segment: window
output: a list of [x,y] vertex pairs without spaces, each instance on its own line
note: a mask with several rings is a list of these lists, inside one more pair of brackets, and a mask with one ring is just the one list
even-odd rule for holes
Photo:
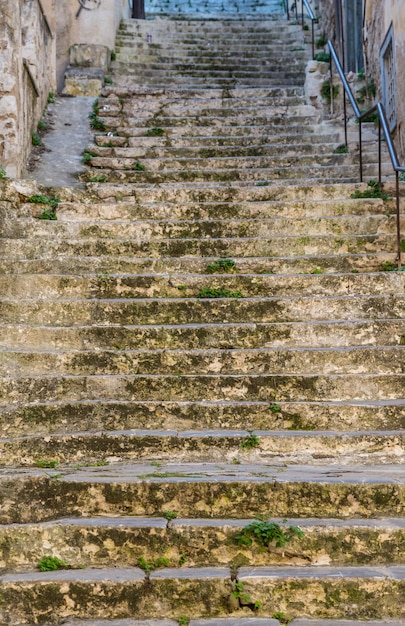
[[396,96],[395,73],[394,39],[393,24],[391,24],[386,36],[380,53],[381,63],[382,89],[382,98],[384,107],[386,112],[390,130],[392,131],[396,125]]

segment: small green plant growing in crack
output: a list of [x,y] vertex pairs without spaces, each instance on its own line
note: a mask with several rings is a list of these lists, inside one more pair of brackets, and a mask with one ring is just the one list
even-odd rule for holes
[[87,165],[88,164],[90,163],[94,155],[91,151],[87,150],[84,150],[82,153],[82,159],[83,163]]
[[105,85],[110,84],[114,83],[113,82],[112,78],[107,76],[105,76],[104,79],[104,83]]
[[89,177],[89,182],[98,183],[102,183],[106,182],[107,178],[107,176],[105,175],[101,175],[99,176],[94,176],[90,178]]
[[268,549],[272,545],[283,548],[288,543],[295,538],[302,538],[305,534],[298,526],[280,526],[278,523],[267,520],[258,520],[249,524],[239,533],[235,537],[236,543],[240,546],[252,547],[253,543],[258,545],[260,549]]
[[279,404],[277,403],[272,403],[271,405],[270,403],[270,408],[271,412],[276,413],[277,413],[281,412],[281,408]]
[[168,510],[162,512],[162,516],[166,518],[166,520],[170,521],[177,518],[178,516],[178,512],[176,511],[172,511]]
[[197,298],[242,298],[243,296],[242,292],[238,290],[233,292],[227,289],[223,288],[213,288],[205,287],[200,290],[196,295]]
[[34,131],[31,133],[31,137],[32,145],[35,146],[41,146],[42,144],[42,140],[38,133],[39,132]]
[[27,202],[35,204],[42,204],[49,205],[53,211],[55,211],[60,201],[60,197],[50,198],[41,194],[36,194],[38,195],[33,195],[28,198]]
[[186,615],[182,614],[184,615],[179,616],[177,619],[179,626],[188,626],[190,622],[190,618]]
[[329,79],[322,83],[321,90],[321,97],[329,104],[331,104],[332,97],[334,100],[338,95],[340,90],[338,84],[335,84],[331,85],[331,83]]
[[47,220],[57,220],[57,216],[53,210],[52,209],[46,210],[48,209],[44,209],[40,215],[39,214],[38,219]]
[[390,261],[386,261],[381,264],[381,271],[390,272],[394,271],[397,269],[397,265],[394,262]]
[[310,274],[315,275],[319,275],[324,273],[323,269],[319,268],[314,268],[310,273]]
[[151,137],[159,137],[164,136],[164,132],[163,128],[159,127],[155,127],[148,129],[146,133],[146,136]]
[[260,438],[256,435],[252,433],[250,433],[250,434],[243,438],[240,444],[240,448],[244,450],[251,450],[259,446],[260,444]]
[[141,172],[145,171],[145,166],[138,161],[134,161],[132,165],[132,170],[136,171]]
[[170,563],[170,559],[163,557],[158,557],[154,560],[148,560],[143,557],[139,557],[137,562],[138,566],[147,574],[150,574],[154,570],[163,568],[168,567]]
[[55,102],[55,93],[51,91],[48,95],[47,102],[49,104],[54,104]]
[[318,53],[315,56],[315,60],[319,62],[324,62],[328,63],[330,59],[330,55],[327,53],[323,51]]
[[116,53],[113,49],[112,51],[111,49],[110,58],[112,62],[116,60]]
[[44,131],[48,128],[48,124],[42,119],[40,119],[37,125],[37,130],[40,131]]
[[208,264],[207,269],[208,273],[229,273],[234,272],[238,269],[236,263],[233,259],[227,258],[220,258]]
[[367,188],[364,190],[357,189],[350,197],[353,199],[370,198],[380,198],[385,201],[391,199],[391,197],[383,191],[383,185],[380,185],[377,179],[372,179],[367,182]]
[[53,469],[57,467],[58,465],[58,461],[56,460],[37,460],[35,463],[36,466],[40,468],[44,468]]
[[64,561],[58,557],[53,556],[49,555],[44,555],[38,562],[38,568],[40,572],[54,571],[64,569],[70,569],[69,565]]
[[99,100],[97,99],[93,102],[92,111],[89,115],[90,125],[93,130],[105,131],[106,130],[106,126],[104,122],[98,117],[99,113]]
[[263,181],[258,181],[256,182],[256,186],[267,186],[271,183],[267,180],[261,180]]
[[349,153],[348,146],[347,148],[346,144],[340,144],[333,152],[333,154],[347,154]]
[[284,612],[280,611],[276,612],[272,615],[272,619],[277,619],[280,623],[281,624],[287,626],[291,623],[292,619],[287,616]]
[[255,611],[259,610],[263,604],[259,601],[252,600],[251,596],[244,590],[244,586],[242,582],[236,581],[234,584],[234,589],[231,594],[231,598],[237,601],[240,607],[246,606]]
[[316,41],[316,47],[319,49],[324,47],[327,43],[327,38],[325,34],[324,33],[320,35]]
[[0,180],[6,179],[7,177],[7,173],[5,169],[1,166],[0,167]]

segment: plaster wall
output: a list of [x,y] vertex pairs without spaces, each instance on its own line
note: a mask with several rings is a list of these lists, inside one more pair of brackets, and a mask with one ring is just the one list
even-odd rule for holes
[[69,47],[74,44],[89,44],[104,45],[113,50],[115,43],[116,32],[122,19],[131,18],[131,0],[60,0],[56,6],[57,66],[56,70],[58,91],[63,89],[63,76],[69,61]]

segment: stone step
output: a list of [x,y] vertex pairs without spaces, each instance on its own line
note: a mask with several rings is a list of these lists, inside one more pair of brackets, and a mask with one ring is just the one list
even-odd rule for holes
[[[198,135],[196,127],[193,134],[181,136],[176,127],[164,130],[164,136],[160,137],[146,136],[151,127],[139,127],[135,130],[140,134],[136,135],[133,130],[132,135],[117,137],[108,137],[108,139],[103,135],[95,136],[95,142],[97,146],[105,148],[117,147],[122,148],[126,147],[139,149],[158,148],[190,149],[190,151],[204,148],[208,149],[215,148],[235,150],[239,148],[241,150],[254,147],[273,149],[284,151],[301,149],[308,150],[307,146],[311,146],[310,150],[315,151],[319,145],[319,151],[326,150],[333,151],[339,143],[339,133],[318,136],[310,135],[311,143],[302,143],[303,137],[296,135],[277,135],[277,143],[269,143],[269,136],[261,137],[257,135],[234,135],[230,136],[220,135],[204,135],[205,129],[201,130],[202,134]],[[96,150],[94,144],[90,151]]]
[[[288,87],[278,86],[271,88],[235,88],[225,92],[221,89],[207,89],[201,92],[201,90],[185,89],[174,84],[163,91],[151,88],[146,85],[140,88],[123,87],[118,89],[107,84],[103,87],[102,95],[106,103],[116,105],[117,98],[122,98],[121,106],[124,106],[132,101],[136,104],[139,98],[146,98],[152,103],[156,101],[156,96],[162,99],[162,103],[187,103],[190,98],[197,101],[205,102],[208,107],[213,99],[219,101],[232,99],[236,102],[244,102],[254,100],[261,100],[265,98],[275,99],[280,98],[305,98],[303,88],[299,86],[292,86]],[[226,106],[230,106],[228,102],[225,102]]]
[[405,427],[405,402],[401,400],[372,400],[357,402],[282,402],[248,401],[244,400],[224,401],[149,401],[97,400],[91,401],[35,402],[31,404],[9,406],[0,408],[0,423],[5,437],[59,434],[72,432],[113,430],[117,424],[127,430],[149,428],[152,415],[154,428],[184,431],[202,429],[264,430],[269,428],[296,431],[326,430],[332,423],[336,430],[346,431],[361,430],[393,430]]
[[329,349],[333,346],[343,348],[360,346],[364,349],[373,346],[405,346],[405,319],[386,320],[358,321],[307,322],[260,324],[248,323],[186,324],[139,326],[135,325],[119,326],[80,326],[75,328],[4,324],[0,344],[2,350],[86,350],[91,347],[94,351],[111,350],[135,350],[142,346],[142,350],[165,349],[169,350],[208,349],[218,348],[225,350],[272,348],[282,349],[320,348]]
[[[167,273],[174,274],[197,273],[206,274],[208,265],[217,261],[215,257],[202,259],[193,257],[174,258],[122,257],[99,255],[95,257],[89,256],[58,256],[41,259],[0,258],[0,275],[35,274],[86,275],[95,273],[105,277],[112,274],[129,274],[135,272],[141,275],[146,275]],[[391,251],[368,254],[342,254],[338,256],[316,255],[297,257],[235,258],[238,267],[241,274],[305,274],[358,273],[362,272],[367,273],[385,271],[385,267],[395,267],[395,255],[392,247]],[[10,272],[10,262],[12,267]]]
[[[333,143],[313,144],[309,143],[288,145],[284,144],[264,144],[247,147],[232,145],[219,145],[211,147],[191,146],[185,147],[173,146],[155,146],[151,141],[149,146],[143,146],[141,141],[141,145],[129,147],[90,146],[90,150],[94,157],[102,157],[110,159],[136,159],[156,159],[165,160],[168,165],[175,159],[212,159],[214,167],[220,157],[230,158],[235,157],[255,158],[273,156],[279,161],[280,150],[284,153],[282,158],[291,157],[298,160],[313,154],[315,158],[326,155],[330,157],[337,145],[337,141]],[[133,164],[128,163],[129,167]],[[125,167],[126,161],[123,161]]]
[[145,82],[150,87],[157,89],[168,89],[173,83],[173,78],[175,78],[179,87],[182,86],[188,90],[193,89],[217,89],[222,88],[230,89],[238,87],[265,87],[269,88],[281,86],[285,87],[292,86],[304,86],[304,74],[301,80],[297,78],[282,78],[279,74],[273,78],[262,77],[250,78],[221,77],[213,78],[205,77],[183,76],[178,72],[175,77],[167,77],[165,74],[161,77],[148,77],[147,82],[144,77],[138,76],[135,74],[130,74],[122,70],[115,73],[111,72],[111,77],[115,86],[136,89],[145,85]]
[[[184,614],[195,617],[236,615],[251,615],[250,603],[262,615],[270,617],[276,611],[287,606],[292,593],[300,602],[300,608],[289,611],[294,616],[328,617],[381,618],[387,614],[399,618],[403,617],[402,600],[405,574],[403,566],[391,567],[351,567],[335,569],[326,567],[296,568],[241,568],[238,573],[238,580],[249,603],[245,608],[232,594],[236,588],[228,568],[168,568],[151,572],[145,586],[145,574],[139,568],[127,568],[76,570],[40,573],[5,574],[0,578],[3,595],[0,617],[6,625],[24,623],[40,614],[43,621],[51,617],[53,622],[72,615],[81,619],[115,617],[161,617],[162,613],[171,618]],[[76,598],[66,608],[66,596]],[[330,608],[325,608],[326,601]]]
[[161,431],[151,428],[143,430],[115,430],[98,433],[78,432],[36,436],[5,438],[0,439],[0,449],[3,467],[21,467],[41,465],[51,459],[53,464],[81,465],[105,465],[111,462],[170,462],[174,457],[178,463],[229,463],[238,464],[246,462],[299,465],[310,464],[314,466],[330,464],[369,466],[380,464],[403,465],[405,453],[405,431],[363,431],[359,432],[319,431],[308,432],[294,431],[233,431],[229,430],[201,431]]
[[[87,184],[94,199],[93,202],[115,199],[117,202],[128,201],[141,204],[148,202],[160,203],[165,202],[190,202],[194,203],[209,202],[254,202],[258,201],[299,202],[334,200],[346,201],[355,191],[366,189],[366,185],[361,185],[357,183],[343,183],[339,181],[329,184],[314,184],[309,186],[292,181],[290,185],[281,184],[280,181],[272,181],[271,185],[256,184],[245,181],[234,181],[231,186],[227,183],[205,181],[207,182],[162,183],[159,187],[145,186],[137,187],[123,183],[110,184],[106,183]],[[394,191],[394,186],[386,183],[383,188],[392,195]],[[388,204],[387,208],[392,212],[393,204]],[[359,200],[359,207],[365,201]]]
[[158,467],[149,463],[113,464],[105,466],[43,470],[39,468],[26,468],[2,469],[0,477],[0,489],[3,503],[0,515],[2,524],[41,522],[66,517],[118,516],[161,516],[162,511],[176,511],[179,517],[252,519],[258,516],[281,518],[313,517],[320,518],[335,518],[337,510],[341,519],[354,518],[403,517],[403,501],[404,495],[403,468],[398,465],[353,466],[327,465],[312,466],[251,464],[222,464],[163,464]]
[[0,351],[0,376],[28,376],[32,373],[39,374],[56,374],[95,375],[102,372],[106,375],[156,374],[156,375],[176,373],[181,374],[269,374],[275,375],[310,374],[356,374],[360,376],[374,374],[402,373],[405,360],[405,346],[362,346],[317,348],[238,348],[234,347],[178,349],[160,348],[136,350],[125,347],[96,351],[91,350],[67,351],[63,349],[40,351],[12,350]]
[[[405,382],[404,374],[325,374],[292,375],[262,374],[127,374],[106,375],[99,373],[95,375],[65,375],[49,374],[45,381],[41,375],[22,376],[13,378],[6,377],[0,378],[0,405],[4,407],[10,403],[33,402],[40,396],[43,402],[105,399],[106,400],[173,400],[194,401],[204,399],[215,401],[231,401],[240,400],[274,402],[304,402],[388,400],[394,400],[402,395]],[[357,386],[360,379],[362,386]]]
[[[394,212],[394,203],[377,198],[363,199],[342,199],[302,200],[292,201],[287,199],[279,201],[269,198],[268,200],[254,199],[237,202],[230,200],[208,202],[202,201],[187,202],[187,198],[183,201],[165,201],[157,197],[155,203],[153,195],[148,202],[150,194],[158,190],[142,189],[142,193],[138,193],[132,198],[126,198],[114,203],[110,202],[61,202],[57,209],[58,221],[67,221],[86,222],[96,219],[101,221],[154,220],[212,220],[285,219],[327,219],[336,216],[360,216],[364,218],[380,216]],[[24,215],[31,216],[32,204],[22,204]],[[252,189],[252,196],[261,191],[265,192],[267,184]],[[405,200],[401,200],[400,213],[405,215]]]
[[5,525],[0,528],[0,544],[10,546],[1,561],[2,567],[15,572],[35,568],[39,560],[46,554],[56,555],[74,568],[131,567],[141,558],[152,563],[163,557],[171,568],[181,563],[188,567],[287,566],[310,566],[401,565],[401,548],[405,541],[405,521],[401,518],[393,519],[351,520],[298,518],[283,522],[279,519],[271,520],[285,532],[291,525],[303,530],[303,536],[294,538],[284,547],[278,547],[272,543],[264,549],[253,541],[251,545],[242,545],[236,537],[254,520],[216,519],[177,519],[175,511],[171,511],[173,518],[168,522],[166,518],[119,517],[70,518],[35,524],[21,524]]
[[[208,275],[176,274],[172,276],[155,274],[151,275],[96,275],[92,276],[16,275],[8,276],[0,274],[0,287],[4,304],[15,299],[22,304],[28,300],[55,300],[59,297],[65,302],[76,302],[81,299],[120,300],[168,298],[196,299],[229,298],[278,297],[283,298],[300,297],[345,296],[353,298],[370,294],[377,296],[403,294],[405,289],[405,272],[380,272],[373,274],[366,273],[350,274],[328,274],[288,275],[282,276],[270,274],[256,275],[230,274]],[[225,289],[230,293],[222,295],[208,291],[201,293],[204,289],[216,291]]]
[[[145,72],[165,71],[170,72],[192,72],[194,76],[203,72],[209,77],[217,73],[228,72],[235,76],[239,73],[244,76],[247,71],[253,74],[274,71],[274,61],[270,58],[264,63],[259,52],[246,57],[241,50],[241,56],[236,58],[233,54],[218,59],[214,52],[213,57],[202,55],[195,56],[191,51],[188,56],[166,57],[161,54],[148,57],[144,55],[140,56],[134,51],[120,52],[116,55],[116,59],[111,65],[112,71],[118,71],[128,64],[130,70],[136,69]],[[289,73],[282,74],[288,76],[295,71],[301,73],[306,65],[306,59],[303,55],[301,59],[295,58],[293,62],[289,62]],[[286,63],[288,55],[279,54],[277,59],[278,63]],[[262,63],[258,66],[260,59]],[[235,69],[236,63],[238,70]]]
[[[387,209],[383,214],[323,216],[313,218],[307,217],[268,217],[263,216],[245,219],[228,218],[224,219],[217,218],[188,220],[184,219],[143,220],[139,218],[135,221],[126,219],[118,220],[95,218],[77,221],[73,215],[69,220],[63,214],[50,229],[47,220],[21,219],[16,223],[8,222],[3,231],[3,238],[16,239],[46,237],[69,239],[133,240],[137,242],[156,242],[167,239],[180,240],[187,240],[199,238],[228,239],[249,239],[266,240],[281,237],[306,237],[311,238],[342,235],[342,237],[353,236],[391,235],[395,233],[397,217],[391,214],[387,215]],[[405,212],[400,218],[403,229],[405,225]]]
[[43,302],[33,302],[28,300],[22,303],[7,301],[0,303],[3,324],[13,323],[52,326],[112,325],[141,324],[151,325],[160,324],[187,324],[194,323],[249,322],[253,323],[268,322],[291,322],[302,321],[349,320],[402,319],[405,303],[405,296],[401,294],[378,295],[293,297],[282,299],[269,297],[265,298],[235,298],[195,299],[191,298],[125,299],[74,300],[70,301],[48,299]]
[[395,251],[395,235],[382,234],[362,235],[284,237],[225,239],[180,239],[176,240],[164,239],[145,241],[88,238],[84,240],[68,239],[51,239],[54,221],[46,225],[49,229],[46,237],[29,240],[25,239],[12,239],[0,241],[0,258],[37,258],[42,254],[44,259],[51,258],[56,254],[68,257],[109,255],[119,257],[191,257],[196,256],[220,258],[239,257],[282,257],[286,255],[294,255],[310,257],[343,253],[347,254],[382,253],[393,255]]

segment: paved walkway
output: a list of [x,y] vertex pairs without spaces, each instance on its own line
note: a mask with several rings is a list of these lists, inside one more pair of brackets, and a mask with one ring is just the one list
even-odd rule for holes
[[45,149],[34,162],[34,169],[27,173],[26,178],[34,179],[40,184],[46,186],[69,186],[80,187],[84,185],[78,179],[78,175],[86,169],[82,162],[82,151],[93,141],[93,133],[90,128],[88,117],[92,107],[95,97],[79,96],[74,98],[68,97],[57,97],[55,103],[48,106],[46,120],[50,124],[50,129],[43,138],[43,144]]

